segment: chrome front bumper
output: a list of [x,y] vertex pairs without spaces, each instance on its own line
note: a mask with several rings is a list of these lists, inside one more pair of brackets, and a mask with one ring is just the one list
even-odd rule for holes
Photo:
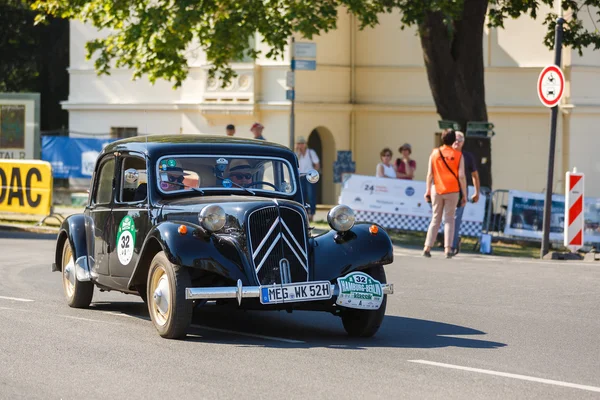
[[[217,299],[236,298],[240,305],[243,298],[260,298],[260,286],[251,286],[243,287],[241,280],[237,280],[237,287],[218,287],[196,288],[186,288],[186,300],[210,300]],[[394,293],[393,283],[381,284],[383,293],[390,295]],[[337,284],[331,284],[333,296],[337,296],[339,291]]]

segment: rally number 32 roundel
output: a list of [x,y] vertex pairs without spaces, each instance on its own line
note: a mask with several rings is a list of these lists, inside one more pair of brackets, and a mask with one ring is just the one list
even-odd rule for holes
[[117,232],[117,252],[118,258],[122,265],[127,265],[131,261],[134,251],[136,234],[135,230],[134,219],[128,215],[122,219]]

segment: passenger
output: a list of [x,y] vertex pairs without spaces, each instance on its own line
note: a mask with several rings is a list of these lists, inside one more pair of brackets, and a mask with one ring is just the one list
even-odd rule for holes
[[247,187],[249,185],[253,182],[253,170],[251,166],[248,161],[241,159],[236,159],[231,162],[229,166],[228,177],[234,183],[243,187]]

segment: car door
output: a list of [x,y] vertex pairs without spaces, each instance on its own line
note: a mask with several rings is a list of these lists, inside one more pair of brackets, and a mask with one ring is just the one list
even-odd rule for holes
[[93,247],[90,252],[93,256],[93,261],[90,266],[95,274],[109,276],[109,259],[108,255],[111,249],[112,227],[111,209],[113,205],[115,176],[115,159],[114,155],[110,154],[101,159],[99,163],[95,174],[90,204],[86,210],[86,213],[92,222],[89,232],[93,237]]
[[114,242],[111,247],[109,266],[111,277],[116,278],[129,278],[132,274],[140,253],[141,248],[149,228],[149,211],[147,191],[147,174],[146,159],[143,154],[131,152],[120,154],[117,162],[116,181],[116,194],[112,212],[114,220]]

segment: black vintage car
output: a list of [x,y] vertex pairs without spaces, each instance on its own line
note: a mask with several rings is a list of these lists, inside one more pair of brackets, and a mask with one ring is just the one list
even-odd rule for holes
[[168,338],[185,337],[195,307],[214,301],[219,305],[251,309],[328,311],[340,317],[347,332],[355,336],[371,336],[379,329],[385,313],[387,294],[393,293],[393,285],[387,284],[383,266],[393,261],[392,245],[388,236],[377,224],[355,223],[353,210],[343,205],[335,206],[327,216],[332,230],[319,235],[312,234],[302,196],[301,183],[309,184],[317,182],[320,175],[315,171],[300,176],[296,155],[288,148],[265,141],[206,136],[186,135],[138,137],[114,142],[106,147],[98,157],[92,182],[89,202],[83,214],[71,215],[61,226],[57,241],[55,261],[51,270],[62,272],[64,292],[69,306],[82,308],[90,305],[95,288],[139,295],[147,303],[152,321],[161,336]]

